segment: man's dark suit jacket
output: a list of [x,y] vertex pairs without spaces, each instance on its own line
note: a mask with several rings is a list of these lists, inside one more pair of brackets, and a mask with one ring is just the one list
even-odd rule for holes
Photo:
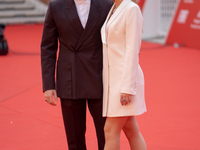
[[[90,12],[87,23],[84,30],[82,26],[75,5],[74,0],[54,0],[49,3],[49,7],[46,16],[43,33],[41,47],[41,61],[42,69],[43,87],[43,91],[56,88],[57,93],[58,97],[65,99],[102,99],[102,46],[100,31],[101,27],[103,24],[110,9],[112,4],[112,0],[91,0]],[[56,69],[56,85],[55,82],[55,67]],[[59,44],[59,52],[57,53],[58,46]],[[58,61],[57,59],[57,55],[58,53]]]

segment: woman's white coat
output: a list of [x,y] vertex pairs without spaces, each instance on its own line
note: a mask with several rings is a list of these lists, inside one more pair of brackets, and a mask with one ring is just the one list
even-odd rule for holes
[[[142,15],[140,9],[137,4],[134,3],[130,0],[123,0],[122,2],[116,10],[112,16],[111,13],[115,6],[113,5],[101,30],[102,39],[103,45],[103,91],[103,116],[113,117],[126,116],[130,116],[139,115],[145,112],[146,108],[144,94],[144,78],[142,70],[139,64],[139,55],[141,44],[142,31],[143,21]],[[120,102],[120,93],[126,93],[131,94],[131,103],[123,107]]]

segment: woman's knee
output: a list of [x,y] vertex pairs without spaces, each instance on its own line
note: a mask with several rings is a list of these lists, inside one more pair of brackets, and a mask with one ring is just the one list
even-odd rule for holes
[[127,138],[131,138],[136,137],[139,135],[140,135],[139,127],[135,119],[136,118],[129,118],[123,128],[123,130],[125,134],[127,137]]
[[106,125],[104,127],[104,133],[106,141],[110,140],[108,139],[113,139],[114,137],[113,131],[112,130],[110,126]]
[[105,124],[104,129],[105,136],[112,136],[112,135],[117,133],[117,132],[116,128],[112,128],[112,125],[110,124]]
[[110,126],[109,126],[106,124],[105,123],[104,130],[105,135],[109,133],[111,129],[110,130]]
[[122,128],[125,122],[126,118],[107,118],[106,121],[104,128],[105,137],[106,136],[119,136]]

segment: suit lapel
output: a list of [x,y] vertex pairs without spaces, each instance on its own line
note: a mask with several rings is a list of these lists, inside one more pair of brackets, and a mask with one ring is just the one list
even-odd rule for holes
[[107,26],[109,27],[111,24],[116,18],[120,13],[126,5],[129,1],[130,3],[130,0],[123,0],[114,13],[110,18],[108,21]]
[[100,6],[98,2],[98,0],[91,0],[90,9],[89,15],[88,18],[85,29],[83,32],[83,33],[80,39],[76,49],[77,50],[87,38],[93,30],[95,27],[96,23],[97,23],[102,12],[102,8]]
[[81,37],[82,34],[84,29],[83,28],[77,12],[74,0],[66,0],[66,9],[65,7],[64,12],[65,14],[72,26],[75,30]]
[[105,45],[107,41],[107,38],[106,27],[109,19],[111,15],[111,13],[113,10],[115,6],[116,5],[113,5],[109,12],[105,21],[101,29],[101,35],[102,41]]

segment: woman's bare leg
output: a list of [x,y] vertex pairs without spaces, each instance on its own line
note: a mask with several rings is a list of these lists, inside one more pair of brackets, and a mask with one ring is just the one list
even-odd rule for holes
[[105,146],[104,150],[120,150],[120,133],[122,129],[128,118],[129,117],[107,117],[104,129],[105,135]]
[[134,116],[130,116],[132,117],[128,117],[128,118],[124,126],[123,125],[123,130],[125,134],[128,139],[131,149],[132,150],[147,150],[146,144],[144,139],[139,130],[139,129],[138,125]]

